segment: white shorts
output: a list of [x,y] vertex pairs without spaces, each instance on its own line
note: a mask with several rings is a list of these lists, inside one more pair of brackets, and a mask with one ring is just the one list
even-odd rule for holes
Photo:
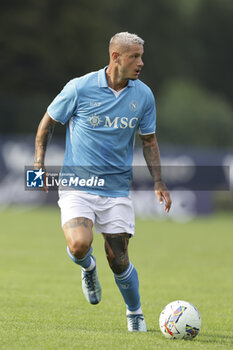
[[96,233],[106,233],[110,234],[123,233],[128,233],[134,236],[135,226],[135,218],[133,205],[131,197],[105,197],[92,194],[82,191],[60,191],[58,204],[61,210],[61,218],[62,226],[68,221],[76,217],[84,217],[89,219],[94,223]]

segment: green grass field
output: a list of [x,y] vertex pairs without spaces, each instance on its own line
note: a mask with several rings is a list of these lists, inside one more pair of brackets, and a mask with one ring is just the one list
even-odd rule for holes
[[[191,222],[182,224],[170,221],[137,221],[135,237],[131,240],[129,248],[130,257],[139,272],[142,305],[147,324],[148,332],[144,334],[132,334],[127,331],[124,305],[104,255],[103,240],[101,235],[95,235],[94,252],[97,259],[99,277],[102,285],[103,294],[101,303],[95,306],[89,305],[81,292],[80,269],[68,259],[66,245],[60,225],[60,214],[57,208],[45,208],[38,210],[26,210],[8,209],[0,212],[1,231],[0,244],[0,349],[25,349],[29,350],[40,349],[156,349],[186,349],[190,350],[195,349],[233,349],[233,237],[232,233],[233,216],[223,214],[208,218],[198,218]],[[178,298],[192,302],[200,311],[202,318],[202,328],[197,338],[191,341],[165,339],[159,329],[158,320],[160,312],[167,303]]]

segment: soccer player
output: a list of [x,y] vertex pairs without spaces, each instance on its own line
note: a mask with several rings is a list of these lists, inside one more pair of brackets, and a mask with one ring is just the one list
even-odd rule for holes
[[101,288],[97,273],[97,267],[92,248],[93,234],[92,229],[95,224],[95,231],[102,233],[105,243],[105,250],[109,265],[114,274],[116,284],[120,291],[126,305],[126,311],[128,330],[133,331],[146,332],[146,326],[141,307],[138,274],[128,255],[128,245],[130,237],[134,235],[134,211],[129,192],[135,133],[138,129],[142,142],[143,153],[154,183],[154,189],[160,203],[164,203],[165,212],[170,211],[171,201],[169,193],[161,178],[159,149],[157,144],[155,131],[156,119],[155,100],[150,88],[138,79],[143,65],[144,41],[134,33],[122,32],[113,36],[110,41],[109,48],[110,61],[108,66],[99,70],[71,80],[55,98],[49,106],[39,125],[36,137],[34,167],[38,169],[43,168],[46,148],[56,123],[66,124],[66,146],[63,169],[67,166],[74,171],[77,176],[81,177],[88,174],[102,180],[101,186],[89,186],[84,182],[74,190],[64,191],[60,190],[58,203],[61,209],[61,217],[63,230],[67,241],[67,252],[74,263],[81,266],[83,292],[88,302],[92,304],[98,304],[101,299]]

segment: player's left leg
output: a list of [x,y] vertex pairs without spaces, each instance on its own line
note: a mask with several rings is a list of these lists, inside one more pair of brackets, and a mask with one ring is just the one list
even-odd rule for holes
[[113,234],[109,234],[103,233],[105,241],[105,248],[106,254],[110,267],[113,271],[116,283],[124,299],[127,309],[127,315],[128,331],[137,331],[146,332],[146,326],[144,318],[142,313],[141,306],[139,290],[139,283],[137,271],[133,265],[129,260],[128,253],[128,246],[130,234],[125,233]]

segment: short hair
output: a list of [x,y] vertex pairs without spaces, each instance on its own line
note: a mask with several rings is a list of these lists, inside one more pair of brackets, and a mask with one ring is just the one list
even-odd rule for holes
[[144,45],[144,40],[137,35],[136,34],[132,34],[128,32],[119,32],[121,33],[116,33],[111,39],[109,45],[109,46],[112,44],[128,46],[134,44]]

